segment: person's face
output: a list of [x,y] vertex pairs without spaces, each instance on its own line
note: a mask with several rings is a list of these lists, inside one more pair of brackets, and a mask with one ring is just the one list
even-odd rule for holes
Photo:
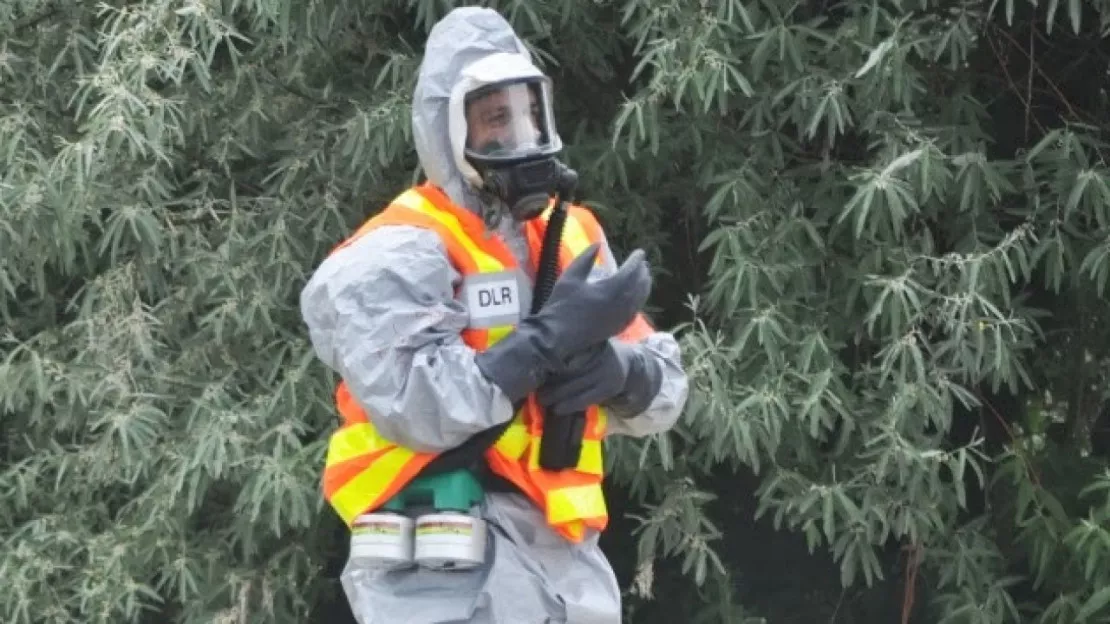
[[467,143],[469,148],[479,152],[499,148],[511,150],[530,144],[537,145],[541,137],[538,103],[532,90],[525,85],[512,85],[505,88],[492,91],[470,101],[466,107]]

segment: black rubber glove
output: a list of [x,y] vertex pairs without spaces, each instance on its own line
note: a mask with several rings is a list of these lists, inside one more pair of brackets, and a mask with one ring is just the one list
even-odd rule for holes
[[587,281],[600,246],[593,244],[570,264],[555,283],[549,298],[538,312],[523,319],[515,330],[491,347],[475,356],[478,367],[489,380],[499,386],[512,402],[517,402],[539,387],[551,372],[563,370],[563,365],[572,355],[604,342],[624,329],[638,314],[651,292],[652,278],[643,250],[634,251],[614,274],[591,282]]
[[568,414],[582,411],[592,404],[605,404],[619,415],[632,416],[640,413],[648,407],[662,385],[663,371],[661,365],[647,355],[639,345],[612,339],[571,357],[564,372],[553,374],[538,390],[538,401],[551,414]]

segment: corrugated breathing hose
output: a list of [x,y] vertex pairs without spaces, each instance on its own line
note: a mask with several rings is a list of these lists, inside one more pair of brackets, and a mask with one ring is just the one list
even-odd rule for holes
[[[577,183],[577,173],[567,169],[553,210],[547,222],[538,265],[531,311],[533,315],[540,310],[548,298],[559,275],[559,252],[564,227],[568,214],[565,197],[572,193]],[[539,465],[548,470],[560,470],[576,466],[579,457],[586,419],[585,411],[566,414],[545,414],[539,456]]]

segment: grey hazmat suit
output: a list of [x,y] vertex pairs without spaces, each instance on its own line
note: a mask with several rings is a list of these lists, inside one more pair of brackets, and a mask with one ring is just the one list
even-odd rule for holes
[[[467,305],[454,297],[460,277],[450,263],[444,246],[434,232],[411,226],[385,226],[375,230],[324,260],[301,293],[301,309],[317,357],[343,377],[377,429],[395,442],[421,451],[442,451],[457,446],[476,433],[511,419],[512,404],[475,364],[475,351],[463,342],[461,333],[468,323]],[[548,528],[543,513],[521,494],[489,492],[478,510],[489,526],[486,564],[473,570],[443,572],[418,568],[402,571],[364,569],[349,563],[340,577],[354,615],[361,624],[493,623],[514,624],[540,623],[613,624],[621,621],[621,596],[613,570],[598,545],[598,533],[591,531],[582,543],[571,543]],[[425,175],[457,204],[479,212],[482,208],[453,155],[448,116],[448,100],[464,66],[496,52],[520,53],[531,63],[531,56],[505,19],[494,10],[468,7],[452,10],[431,30],[413,99],[412,121],[417,152]],[[609,434],[642,436],[667,430],[675,423],[685,405],[688,389],[677,342],[671,334],[657,330],[635,346],[663,367],[662,385],[641,413],[623,414],[610,410]],[[522,225],[504,217],[497,229],[524,268],[529,253]],[[594,272],[614,271],[616,264],[606,243],[600,251],[605,261]]]

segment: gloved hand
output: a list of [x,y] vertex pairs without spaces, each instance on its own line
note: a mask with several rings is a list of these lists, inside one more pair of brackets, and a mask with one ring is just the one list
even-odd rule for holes
[[490,381],[499,386],[509,399],[515,403],[540,386],[550,372],[560,370],[570,356],[609,339],[629,324],[645,303],[651,291],[652,279],[643,251],[635,250],[614,274],[591,282],[587,281],[599,249],[598,244],[593,244],[568,265],[554,285],[549,298],[538,312],[523,319],[511,333],[475,357],[476,365]]
[[549,298],[540,311],[524,320],[523,324],[549,330],[559,338],[551,344],[556,356],[565,361],[574,354],[605,341],[623,330],[638,314],[648,299],[652,286],[652,278],[643,250],[634,250],[615,273],[592,282],[587,281],[595,262],[600,245],[594,243],[569,265],[556,282]]
[[573,356],[567,362],[565,370],[552,375],[539,389],[537,398],[546,411],[553,416],[583,411],[591,404],[605,403],[619,414],[635,415],[647,409],[662,385],[663,371],[660,363],[646,355],[638,345],[610,339],[605,342]]

